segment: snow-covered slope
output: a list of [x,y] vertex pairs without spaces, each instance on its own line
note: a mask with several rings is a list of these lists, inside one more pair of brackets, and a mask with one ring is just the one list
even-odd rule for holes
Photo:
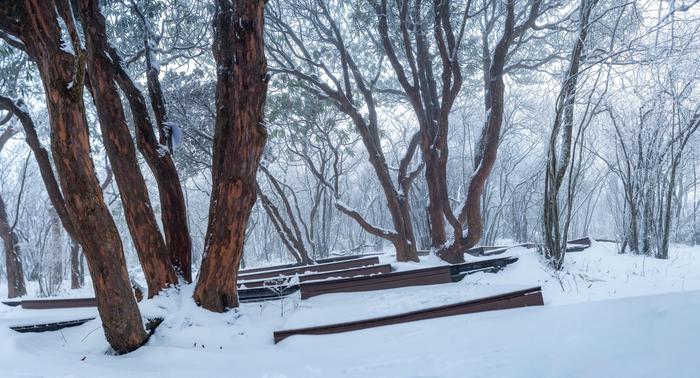
[[[244,304],[238,311],[218,315],[198,309],[191,301],[191,285],[141,304],[143,314],[167,318],[146,346],[126,356],[107,356],[108,347],[97,320],[76,328],[41,334],[16,334],[6,327],[30,319],[34,312],[0,306],[0,377],[234,377],[666,377],[700,377],[700,360],[696,358],[700,335],[700,290],[700,250],[674,248],[671,260],[663,261],[635,256],[617,255],[613,244],[597,243],[585,252],[568,254],[566,268],[559,278],[543,267],[538,254],[522,248],[509,251],[521,259],[498,274],[476,273],[459,283],[361,293],[324,295],[303,301],[294,296],[281,303]],[[271,333],[277,329],[344,321],[411,310],[537,285],[542,285],[547,306],[444,318],[328,336],[294,336],[274,346]],[[75,315],[83,315],[91,309],[80,309]]]

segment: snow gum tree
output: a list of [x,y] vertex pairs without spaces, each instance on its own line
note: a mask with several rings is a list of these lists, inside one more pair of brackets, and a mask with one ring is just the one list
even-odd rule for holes
[[238,270],[243,253],[246,229],[252,208],[256,201],[256,175],[267,137],[267,132],[263,123],[264,107],[269,79],[263,41],[265,0],[218,0],[214,20],[214,34],[213,52],[217,64],[216,113],[212,169],[212,189],[204,254],[194,295],[195,302],[209,310],[219,312],[238,306],[237,285]]
[[151,297],[167,286],[177,284],[177,278],[170,261],[165,242],[160,232],[155,215],[152,209],[145,182],[137,160],[136,150],[127,126],[125,115],[108,52],[110,47],[107,41],[105,20],[96,1],[81,0],[77,2],[86,41],[86,66],[90,79],[89,86],[97,112],[105,148],[121,197],[128,226],[138,253],[148,286],[148,296]]
[[82,50],[74,15],[69,1],[57,0],[53,6],[49,6],[43,1],[0,1],[0,30],[11,38],[15,47],[25,49],[30,58],[35,62],[41,77],[48,107],[51,129],[51,149],[68,213],[75,227],[76,235],[86,255],[97,300],[98,309],[107,340],[117,353],[131,352],[141,346],[148,339],[131,289],[121,239],[113,219],[104,201],[103,194],[95,175],[94,165],[90,153],[90,145],[83,93],[85,74],[85,55]]

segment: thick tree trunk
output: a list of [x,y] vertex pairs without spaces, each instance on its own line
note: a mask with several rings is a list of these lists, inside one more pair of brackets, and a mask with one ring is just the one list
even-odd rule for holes
[[[185,281],[192,282],[191,263],[191,241],[188,228],[186,210],[186,206],[177,171],[170,154],[167,159],[160,159],[155,164],[158,168],[153,170],[159,172],[155,174],[160,192],[162,212],[162,221],[171,258],[171,262],[182,276]],[[168,146],[171,154],[175,152],[172,143],[172,128],[176,126],[169,124],[166,105],[158,76],[159,72],[155,52],[152,51],[147,37],[145,42],[146,54],[148,91],[159,132],[159,144]]]
[[175,272],[170,262],[168,253],[152,208],[145,181],[140,170],[131,136],[128,129],[122,104],[116,85],[108,52],[110,48],[107,41],[105,21],[100,11],[97,1],[87,0],[78,0],[78,6],[86,38],[87,68],[90,78],[91,91],[97,112],[105,148],[120,194],[125,212],[125,216],[144,274],[148,287],[148,298],[152,297],[165,288],[178,283]]
[[[437,163],[437,159],[433,157],[429,158],[431,160],[426,160],[426,156],[431,156],[431,151],[423,154],[424,161],[427,161],[425,176],[428,188],[428,203],[426,207],[427,214],[429,219],[430,243],[431,248],[438,249],[444,245],[446,241],[445,219],[443,202],[447,193],[446,189],[442,187],[442,181],[440,178],[441,171]],[[427,147],[422,147],[424,152]]]
[[77,56],[67,51],[62,42],[59,16],[67,25],[73,46],[79,49],[80,43],[68,2],[58,2],[56,7],[48,6],[42,1],[27,0],[22,3],[14,3],[13,8],[6,11],[13,17],[4,18],[0,13],[0,18],[18,20],[16,26],[11,25],[5,30],[16,35],[26,45],[28,54],[37,65],[44,86],[49,113],[52,152],[68,213],[87,258],[97,300],[98,309],[107,340],[117,353],[127,353],[140,347],[147,339],[140,314],[131,290],[122,244],[115,224],[104,201],[95,173],[91,157],[87,122],[83,100],[83,76],[84,72],[82,52],[77,51]]
[[217,65],[216,122],[212,170],[212,193],[205,249],[194,297],[195,302],[209,310],[219,312],[238,306],[237,287],[237,276],[243,252],[246,228],[251,211],[256,199],[256,173],[267,136],[263,123],[264,109],[268,79],[263,39],[263,27],[264,0],[217,0],[214,24],[215,31],[213,51]]

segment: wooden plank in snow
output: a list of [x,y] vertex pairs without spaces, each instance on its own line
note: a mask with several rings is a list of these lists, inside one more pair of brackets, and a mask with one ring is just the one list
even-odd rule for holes
[[251,280],[275,277],[284,276],[289,276],[314,272],[315,273],[361,267],[379,264],[379,258],[375,256],[373,257],[369,257],[322,264],[310,265],[305,266],[249,273],[242,274],[238,276],[239,281],[247,280]]
[[95,298],[67,298],[65,299],[48,299],[26,300],[21,300],[21,305],[23,309],[57,309],[68,308],[91,307],[97,307],[97,302]]
[[16,326],[11,326],[10,328],[15,331],[21,333],[36,333],[41,332],[54,331],[66,328],[72,327],[79,326],[88,322],[95,319],[94,317],[89,318],[74,320],[59,322],[26,325]]
[[296,335],[320,335],[340,333],[422,320],[481,312],[516,308],[530,306],[540,306],[544,304],[540,286],[527,289],[452,304],[418,310],[399,314],[347,322],[312,327],[275,331],[273,335],[275,344],[289,337]]
[[434,267],[425,268],[370,276],[321,281],[304,282],[300,284],[301,290],[301,298],[306,299],[314,296],[331,293],[354,292],[389,289],[412,286],[437,284],[448,283],[452,282],[451,267],[447,265]]
[[[299,282],[303,282],[315,280],[319,280],[331,278],[347,278],[359,276],[366,276],[370,275],[390,273],[392,269],[390,264],[382,264],[380,265],[373,265],[365,267],[336,270],[327,272],[302,274],[298,276]],[[287,285],[296,276],[287,276],[285,277],[277,277],[246,281],[239,281],[239,287],[245,286],[245,288],[254,288],[268,286]]]

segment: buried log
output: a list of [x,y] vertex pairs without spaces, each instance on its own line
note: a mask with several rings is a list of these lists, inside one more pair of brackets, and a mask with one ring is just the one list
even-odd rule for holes
[[489,311],[509,309],[531,306],[540,306],[544,304],[540,286],[527,289],[442,306],[434,307],[398,314],[348,322],[311,327],[276,331],[273,334],[275,344],[291,336],[298,335],[320,335],[340,333],[397,324],[443,317]]

